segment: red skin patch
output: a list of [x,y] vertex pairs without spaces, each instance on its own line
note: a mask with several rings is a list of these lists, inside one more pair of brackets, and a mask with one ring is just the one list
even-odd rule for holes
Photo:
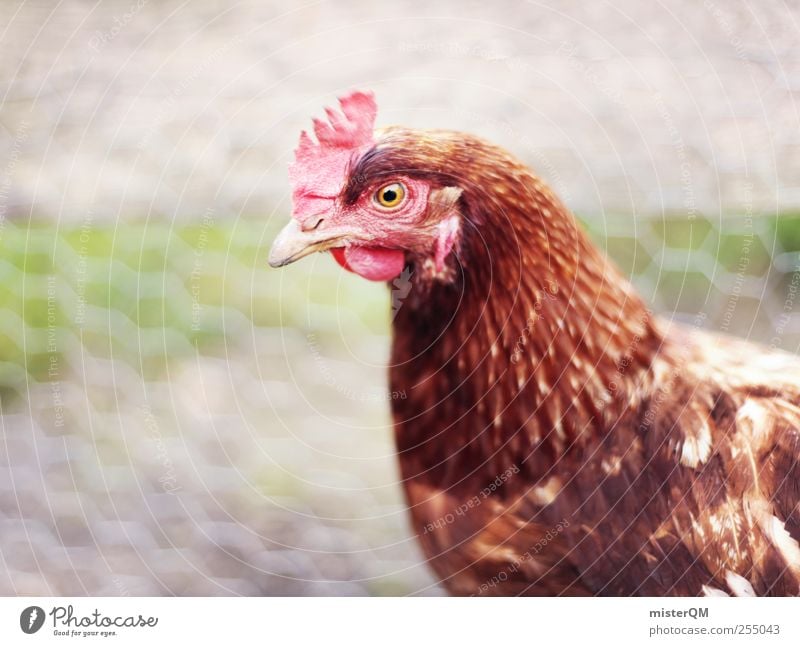
[[402,250],[373,247],[352,246],[331,249],[334,259],[344,268],[369,280],[385,282],[394,279],[402,273],[405,265],[405,255]]
[[337,201],[353,161],[376,144],[373,131],[377,110],[374,94],[367,92],[352,92],[340,99],[340,110],[326,109],[327,120],[314,119],[315,143],[306,131],[301,134],[294,161],[289,168],[289,177],[293,187],[293,216],[304,230],[314,229],[322,223],[322,230],[345,226],[356,233],[350,245],[331,250],[336,261],[345,269],[373,281],[390,281],[400,275],[405,267],[405,249],[418,249],[428,235],[434,236],[435,268],[441,272],[456,240],[458,219],[452,218],[438,225],[438,231],[420,232],[419,227],[427,207],[431,188],[427,182],[399,175],[390,179],[403,183],[406,193],[404,202],[396,209],[380,209],[373,202],[373,195],[378,186],[367,187],[356,204],[344,206]]

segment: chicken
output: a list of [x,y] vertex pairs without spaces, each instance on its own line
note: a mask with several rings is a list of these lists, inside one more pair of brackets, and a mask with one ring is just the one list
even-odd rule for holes
[[650,312],[632,287],[590,241],[561,201],[522,163],[500,148],[468,134],[394,127],[373,131],[377,108],[372,94],[355,92],[340,100],[342,113],[328,109],[328,121],[315,120],[316,143],[304,132],[290,168],[294,217],[273,243],[269,263],[277,268],[315,251],[329,250],[343,268],[400,290],[403,279],[411,283],[394,316],[389,388],[406,396],[391,400],[401,475],[413,527],[433,570],[450,593],[460,595],[793,595],[800,593],[800,360],[795,356],[668,322]]

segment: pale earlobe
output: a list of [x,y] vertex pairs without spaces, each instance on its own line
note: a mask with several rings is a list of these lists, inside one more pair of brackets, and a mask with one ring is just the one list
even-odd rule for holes
[[444,268],[446,259],[452,250],[457,238],[458,233],[460,226],[460,216],[456,215],[452,215],[437,226],[438,231],[435,248],[435,256],[434,256],[436,271],[441,272]]
[[457,205],[463,189],[456,187],[445,187],[431,192],[429,200],[429,217],[438,221],[434,255],[435,268],[437,273],[442,272],[445,266],[445,262],[455,245],[460,227],[461,218]]

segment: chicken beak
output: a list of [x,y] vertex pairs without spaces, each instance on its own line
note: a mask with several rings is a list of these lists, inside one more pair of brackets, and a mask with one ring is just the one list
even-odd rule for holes
[[319,251],[323,251],[335,247],[342,246],[344,240],[354,235],[354,231],[341,228],[303,231],[298,221],[292,219],[281,231],[275,239],[271,248],[268,260],[269,265],[274,268],[282,267],[313,253]]

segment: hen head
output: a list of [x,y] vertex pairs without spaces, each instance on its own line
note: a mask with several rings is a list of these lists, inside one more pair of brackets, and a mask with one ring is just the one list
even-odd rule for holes
[[271,267],[283,266],[314,252],[329,250],[341,266],[370,280],[389,281],[400,275],[409,262],[434,277],[447,277],[461,225],[459,201],[462,192],[439,159],[447,159],[446,139],[400,128],[387,128],[376,138],[374,128],[377,107],[372,93],[353,92],[339,100],[341,111],[326,109],[328,121],[314,120],[315,143],[306,132],[302,133],[289,174],[293,190],[293,218],[275,240],[269,258]]

